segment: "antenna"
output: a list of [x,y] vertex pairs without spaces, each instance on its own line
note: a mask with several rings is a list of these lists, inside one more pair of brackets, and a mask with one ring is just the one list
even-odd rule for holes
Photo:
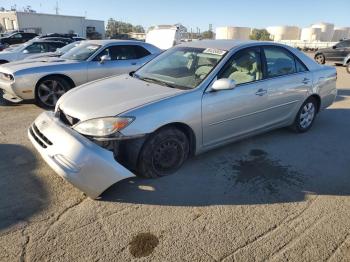
[[59,8],[58,1],[56,1],[55,12],[57,16],[59,13]]

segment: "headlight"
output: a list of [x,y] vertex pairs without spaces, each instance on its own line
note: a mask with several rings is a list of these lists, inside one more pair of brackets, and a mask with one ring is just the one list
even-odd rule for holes
[[0,78],[7,81],[13,81],[14,79],[13,75],[5,73],[0,73]]
[[99,137],[112,135],[114,133],[121,130],[130,124],[134,119],[135,118],[129,117],[108,117],[104,118],[100,118],[88,120],[77,124],[73,127],[76,131],[84,135],[93,136]]

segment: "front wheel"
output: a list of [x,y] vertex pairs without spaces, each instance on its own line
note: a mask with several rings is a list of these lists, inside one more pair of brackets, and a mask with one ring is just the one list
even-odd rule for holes
[[187,136],[181,130],[170,127],[160,129],[160,130],[150,136],[146,141],[140,153],[138,164],[138,174],[143,177],[152,178],[159,177],[171,174],[178,170],[183,165],[189,154],[189,142]]
[[306,101],[303,104],[299,110],[292,127],[297,133],[302,133],[307,131],[311,128],[316,117],[317,111],[317,103],[315,99],[311,97]]
[[322,54],[317,54],[315,57],[315,61],[319,64],[325,64],[326,60],[324,55]]
[[37,86],[35,91],[35,95],[36,101],[39,106],[44,108],[53,109],[55,106],[59,98],[71,88],[71,87],[68,81],[61,77],[52,76],[44,79],[39,82]]

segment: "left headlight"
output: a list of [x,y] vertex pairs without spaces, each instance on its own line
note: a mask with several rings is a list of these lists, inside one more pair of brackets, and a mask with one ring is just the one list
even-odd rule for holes
[[7,81],[13,81],[14,79],[13,75],[5,73],[0,73],[0,78]]
[[131,123],[135,119],[132,117],[108,117],[104,118],[100,118],[88,120],[82,122],[77,124],[73,127],[76,131],[84,135],[99,137],[108,136],[113,134],[114,133],[123,129]]

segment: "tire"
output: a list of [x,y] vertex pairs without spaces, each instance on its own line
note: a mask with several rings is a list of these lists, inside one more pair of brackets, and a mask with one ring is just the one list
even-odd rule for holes
[[153,178],[160,177],[172,174],[180,168],[188,157],[189,155],[189,142],[186,134],[178,129],[170,127],[166,127],[151,135],[145,142],[139,155],[137,173],[140,176],[148,178]]
[[348,73],[350,74],[350,62],[348,63],[346,68]]
[[299,110],[294,121],[294,122],[291,127],[295,132],[299,133],[303,133],[308,131],[312,126],[316,117],[317,113],[317,102],[315,98],[311,97],[305,101]]
[[320,64],[325,64],[326,60],[325,56],[323,55],[325,54],[319,53],[321,54],[316,54],[314,59],[315,59],[316,62]]
[[61,77],[57,76],[50,76],[41,80],[37,85],[35,91],[35,98],[36,102],[40,107],[48,109],[53,109],[55,106],[58,99],[72,87],[69,82],[65,79]]

